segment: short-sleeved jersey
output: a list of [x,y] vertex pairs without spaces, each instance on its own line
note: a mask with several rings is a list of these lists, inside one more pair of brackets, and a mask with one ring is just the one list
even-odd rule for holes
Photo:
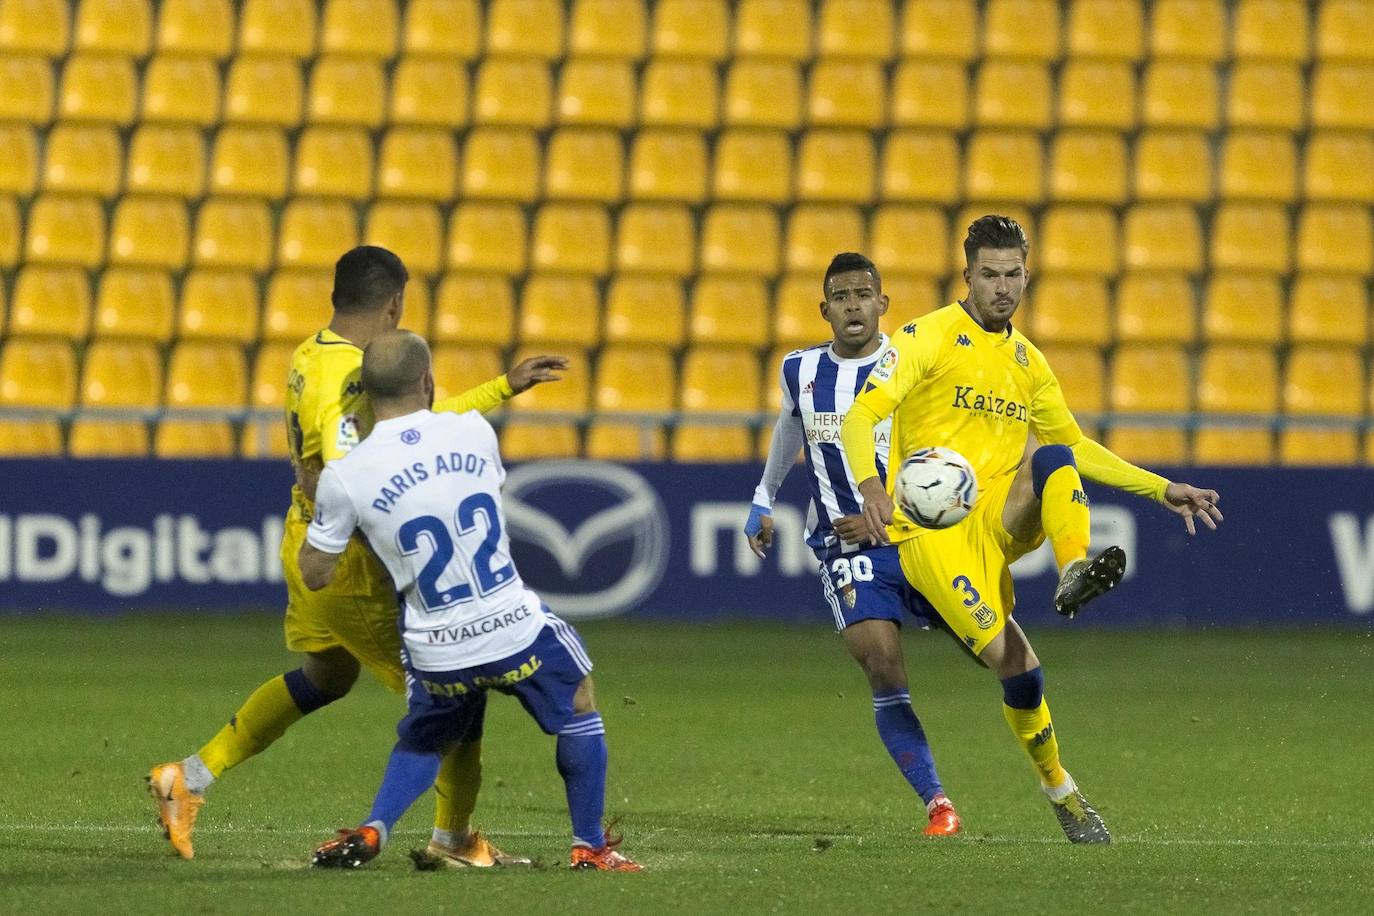
[[318,550],[340,555],[356,529],[365,535],[401,594],[401,634],[413,665],[426,671],[450,671],[509,657],[533,641],[546,620],[538,596],[526,588],[512,561],[499,490],[505,475],[494,430],[479,413],[439,414],[423,410],[376,423],[369,436],[348,454],[326,465],[318,486],[314,517],[307,533],[308,542]]

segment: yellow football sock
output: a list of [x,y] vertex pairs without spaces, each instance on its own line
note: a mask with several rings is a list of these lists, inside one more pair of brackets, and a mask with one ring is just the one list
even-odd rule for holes
[[218,734],[199,751],[199,756],[212,775],[217,778],[225,771],[264,750],[304,715],[288,690],[284,676],[277,676],[258,687]]
[[468,830],[480,788],[482,775],[481,758],[481,746],[479,742],[454,744],[443,756],[439,773],[435,782],[436,805],[435,830],[446,831],[456,838],[464,836]]
[[1043,698],[1036,709],[1018,709],[1003,704],[1004,716],[1013,733],[1028,754],[1044,785],[1050,787],[1062,785],[1067,776],[1059,760],[1059,750],[1047,702]]
[[1041,497],[1041,514],[1042,526],[1053,550],[1058,567],[1061,571],[1071,562],[1086,557],[1090,538],[1090,511],[1080,475],[1074,465],[1065,465],[1054,470],[1045,481]]

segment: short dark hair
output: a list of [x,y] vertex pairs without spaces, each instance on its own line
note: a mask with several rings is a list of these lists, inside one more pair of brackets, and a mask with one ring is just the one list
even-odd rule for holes
[[998,215],[985,215],[973,221],[968,228],[968,234],[963,244],[967,265],[972,265],[980,248],[1001,249],[1020,248],[1023,259],[1028,255],[1029,243],[1024,231],[1018,222],[1010,217]]
[[347,313],[360,313],[378,309],[404,288],[409,276],[401,259],[391,251],[377,246],[364,245],[354,248],[343,255],[336,264],[331,302],[336,311]]
[[878,269],[870,259],[862,254],[854,252],[843,252],[834,256],[826,270],[823,280],[823,294],[828,296],[828,282],[835,274],[857,271],[866,271],[871,274],[876,285],[880,286],[881,280]]

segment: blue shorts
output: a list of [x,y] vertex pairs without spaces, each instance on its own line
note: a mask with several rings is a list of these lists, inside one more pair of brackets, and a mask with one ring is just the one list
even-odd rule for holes
[[422,671],[407,664],[408,713],[398,726],[398,737],[415,747],[430,750],[441,750],[457,740],[472,741],[474,725],[479,738],[488,689],[515,696],[546,734],[557,734],[575,714],[573,703],[577,687],[593,668],[580,636],[565,622],[546,610],[547,621],[532,643],[518,653],[494,662],[454,671],[438,672]]
[[937,619],[931,606],[909,583],[901,567],[898,547],[885,545],[821,561],[820,571],[825,599],[835,621],[837,632],[862,620],[878,619],[889,620],[901,626],[906,614],[914,616],[920,626],[928,628]]

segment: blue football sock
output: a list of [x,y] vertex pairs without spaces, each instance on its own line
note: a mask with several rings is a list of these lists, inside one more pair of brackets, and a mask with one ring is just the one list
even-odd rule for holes
[[442,756],[437,752],[430,752],[411,749],[398,742],[391,753],[381,785],[374,800],[372,809],[364,823],[381,822],[388,834],[403,814],[422,794],[432,786],[439,771]]
[[874,695],[873,699],[876,724],[881,739],[905,778],[927,804],[943,791],[937,773],[931,750],[922,727],[911,705],[909,691],[899,690]]
[[604,812],[605,788],[608,754],[603,723],[599,713],[592,712],[572,717],[557,736],[557,767],[565,782],[567,800],[572,822],[574,843],[598,849],[605,845],[602,820]]

